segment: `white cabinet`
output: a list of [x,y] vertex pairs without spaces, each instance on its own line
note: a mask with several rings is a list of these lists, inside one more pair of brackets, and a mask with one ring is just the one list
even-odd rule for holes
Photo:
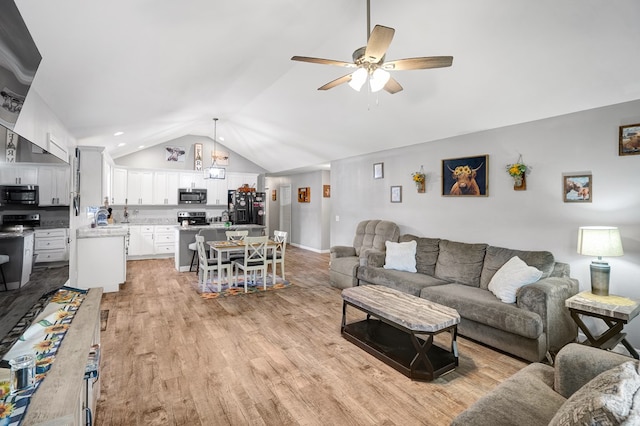
[[207,205],[227,205],[227,180],[211,179],[207,179],[205,183],[207,191]]
[[104,292],[117,292],[120,284],[126,282],[126,271],[125,236],[109,236],[111,237],[87,238],[81,238],[77,239],[77,263],[78,267],[77,276],[77,285],[81,288],[86,288],[103,287]]
[[205,188],[205,181],[203,172],[180,172],[180,177],[179,188]]
[[179,172],[154,172],[153,189],[153,198],[152,203],[155,205],[178,205]]
[[129,225],[129,243],[128,254],[131,256],[145,256],[154,254],[154,225]]
[[68,229],[64,228],[58,228],[54,229],[38,229],[34,231],[35,239],[35,245],[36,263],[63,261],[69,260]]
[[3,162],[3,165],[0,169],[0,184],[15,185],[25,185],[29,184],[34,185],[38,185],[38,168],[35,166],[31,166],[9,165]]
[[145,171],[127,170],[127,202],[131,205],[148,205],[152,204],[153,186],[153,171]]
[[70,201],[70,170],[68,166],[43,166],[39,168],[38,174],[39,196],[39,206],[65,205],[69,205]]
[[115,167],[112,169],[111,200],[111,205],[123,205],[126,203],[127,195],[127,169],[119,168]]
[[156,225],[154,228],[154,254],[173,254],[175,249],[175,225]]

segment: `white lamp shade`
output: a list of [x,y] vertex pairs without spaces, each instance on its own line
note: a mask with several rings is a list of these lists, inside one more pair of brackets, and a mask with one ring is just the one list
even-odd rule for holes
[[624,254],[619,231],[617,227],[601,226],[588,226],[579,228],[577,248],[577,253],[584,255],[595,256],[621,256]]
[[383,89],[390,77],[390,73],[378,67],[373,73],[370,79],[370,86],[372,92],[377,92]]
[[367,77],[367,72],[364,68],[360,68],[353,73],[352,72],[351,79],[348,84],[354,89],[354,90],[359,91],[366,81]]

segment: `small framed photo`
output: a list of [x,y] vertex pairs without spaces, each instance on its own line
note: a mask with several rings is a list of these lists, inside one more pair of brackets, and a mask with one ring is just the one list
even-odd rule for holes
[[479,156],[448,159],[442,160],[442,196],[488,196],[488,155],[479,155]]
[[624,126],[620,126],[619,131],[619,156],[632,155],[640,155],[640,123],[638,124],[628,125]]
[[373,168],[373,178],[376,179],[382,179],[384,176],[383,163],[381,162],[379,163],[374,163]]
[[330,185],[323,185],[323,197],[326,198],[330,198],[331,190]]
[[273,189],[272,192],[272,201],[277,201],[277,190]]
[[574,175],[563,175],[563,202],[592,202],[592,174],[576,174]]
[[310,201],[310,187],[304,187],[302,188],[298,188],[298,202],[303,203],[309,203]]
[[402,186],[391,186],[390,189],[390,199],[391,203],[401,203],[402,201]]

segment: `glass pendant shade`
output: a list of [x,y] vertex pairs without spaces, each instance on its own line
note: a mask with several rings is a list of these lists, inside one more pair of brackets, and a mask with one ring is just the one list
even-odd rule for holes
[[364,68],[360,68],[353,73],[352,72],[352,77],[348,84],[356,91],[360,91],[362,87],[366,81],[367,77],[367,72]]
[[373,73],[370,79],[370,86],[372,92],[377,92],[383,89],[386,84],[389,80],[390,76],[389,72],[386,71],[378,67]]

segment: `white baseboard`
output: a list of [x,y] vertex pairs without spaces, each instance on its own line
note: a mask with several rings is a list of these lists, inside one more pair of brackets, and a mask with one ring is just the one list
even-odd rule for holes
[[291,245],[298,248],[311,251],[317,253],[323,254],[331,252],[328,249],[322,250],[310,247],[307,247],[299,244],[293,243],[288,243]]

